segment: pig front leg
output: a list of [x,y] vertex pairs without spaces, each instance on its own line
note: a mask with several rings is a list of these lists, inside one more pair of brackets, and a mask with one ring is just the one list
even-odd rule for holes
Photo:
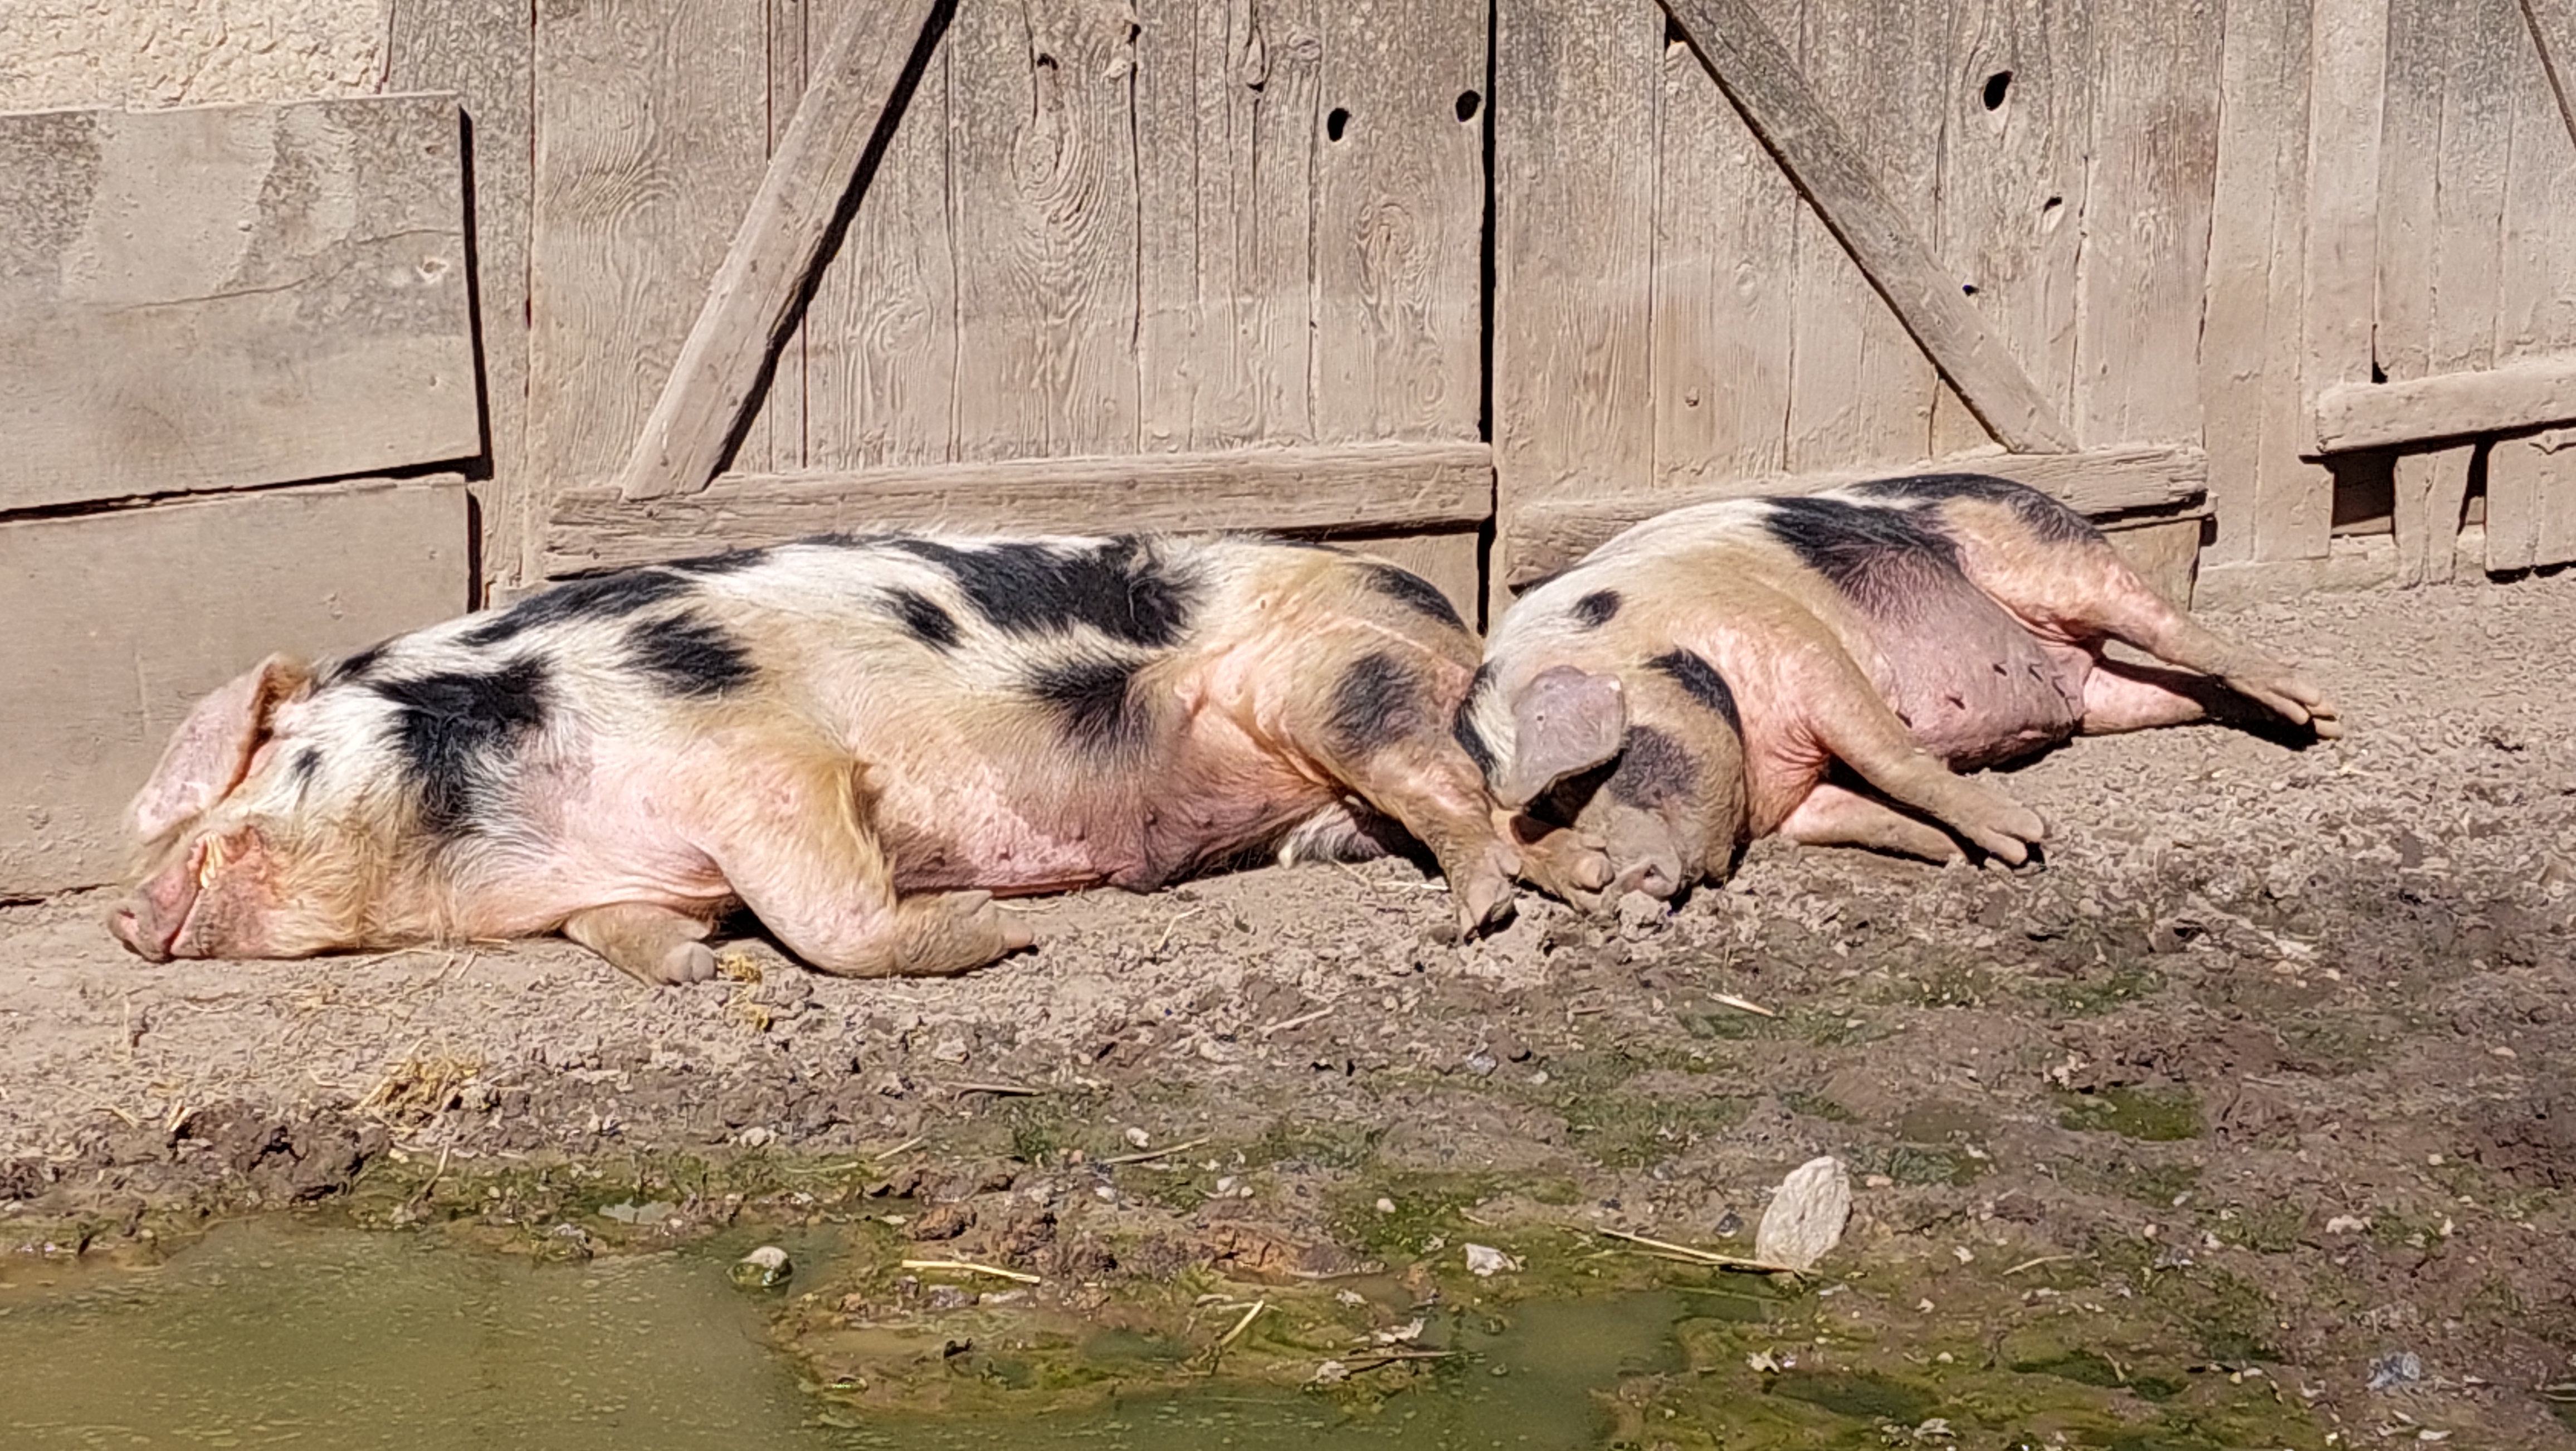
[[949,975],[984,966],[1034,943],[1033,933],[998,910],[988,892],[972,891],[897,897],[890,863],[863,815],[857,765],[826,744],[795,742],[726,751],[727,765],[699,799],[706,828],[699,843],[741,899],[781,941],[812,967],[832,975],[858,977]]
[[640,903],[618,903],[578,912],[564,922],[562,933],[648,986],[667,986],[711,980],[716,972],[715,953],[703,942],[711,928],[707,922],[663,907]]
[[1807,733],[1831,756],[1843,762],[1871,786],[1894,801],[1923,812],[1991,856],[2018,867],[2028,859],[2029,848],[2045,838],[2045,823],[2035,812],[1984,783],[1960,776],[1919,746],[1907,727],[1842,649],[1817,627],[1817,636],[1795,655],[1786,675]]
[[1958,842],[1940,828],[1900,812],[1884,802],[1829,782],[1820,782],[1779,827],[1781,837],[1803,845],[1856,847],[1937,862],[1960,859],[1964,854]]

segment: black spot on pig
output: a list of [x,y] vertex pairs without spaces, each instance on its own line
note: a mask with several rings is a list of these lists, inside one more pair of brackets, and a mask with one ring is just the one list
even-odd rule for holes
[[1328,739],[1346,756],[1360,756],[1422,733],[1430,723],[1425,708],[1427,695],[1417,674],[1385,652],[1373,652],[1352,663],[1337,684],[1327,725]]
[[378,665],[393,642],[389,639],[366,647],[345,657],[322,672],[321,684],[328,685],[361,681]]
[[1696,701],[1719,714],[1729,727],[1740,739],[1742,727],[1738,706],[1729,685],[1712,664],[1694,652],[1678,648],[1647,662],[1649,667],[1674,680]]
[[1409,607],[1433,621],[1463,632],[1465,624],[1448,598],[1435,586],[1411,572],[1389,564],[1370,562],[1362,566],[1366,580],[1378,592]]
[[1178,641],[1198,593],[1195,582],[1170,568],[1147,542],[1128,536],[1077,547],[1019,541],[962,547],[927,538],[905,537],[888,542],[942,568],[952,576],[978,613],[999,629],[1016,634],[1046,634],[1086,625],[1126,644],[1163,648]]
[[1494,746],[1485,738],[1473,719],[1480,703],[1492,691],[1494,679],[1493,666],[1488,663],[1479,666],[1472,676],[1468,688],[1457,709],[1452,722],[1452,737],[1476,766],[1480,774],[1489,777],[1498,759]]
[[766,548],[743,548],[715,554],[668,562],[660,568],[692,577],[704,577],[735,573],[759,565],[771,558],[772,551]]
[[528,656],[488,672],[446,672],[416,679],[376,681],[369,687],[394,706],[391,737],[405,773],[420,795],[422,826],[435,836],[453,837],[473,828],[506,755],[545,726],[550,707],[551,675],[543,660]]
[[2049,496],[2022,484],[1993,476],[1963,473],[1940,473],[1876,480],[1852,486],[1851,491],[1865,496],[1909,500],[1970,499],[2009,506],[2019,521],[2044,543],[2071,544],[2101,541],[2099,531],[2085,518]]
[[645,567],[569,581],[522,600],[464,633],[463,643],[479,649],[502,643],[540,626],[582,619],[621,619],[659,602],[688,593],[694,587],[690,578],[658,568]]
[[944,651],[955,648],[960,638],[956,621],[944,607],[915,590],[899,587],[887,591],[887,608],[909,635],[924,644]]
[[1589,593],[1576,600],[1570,612],[1578,622],[1588,628],[1598,629],[1615,618],[1624,603],[1621,596],[1616,590],[1604,589]]
[[1689,801],[1698,791],[1699,766],[1676,738],[1650,727],[1632,726],[1626,733],[1616,767],[1603,787],[1615,801],[1644,810],[1659,810],[1673,804]]
[[721,696],[749,681],[755,672],[747,652],[738,639],[721,625],[698,615],[686,613],[639,623],[627,632],[626,642],[631,663],[667,692],[683,697],[704,699]]
[[1025,680],[1028,693],[1046,707],[1067,740],[1081,748],[1112,754],[1127,754],[1148,744],[1153,730],[1150,713],[1135,691],[1136,675],[1143,662],[1103,655],[1040,665]]
[[1803,564],[1826,577],[1862,608],[1878,615],[1900,610],[1930,590],[1965,587],[1955,544],[1933,516],[1913,510],[1863,505],[1825,497],[1791,496],[1770,499],[1763,523],[1772,536],[1795,552]]
[[316,747],[306,746],[295,753],[288,763],[287,778],[300,794],[309,787],[318,772],[321,762],[320,750]]

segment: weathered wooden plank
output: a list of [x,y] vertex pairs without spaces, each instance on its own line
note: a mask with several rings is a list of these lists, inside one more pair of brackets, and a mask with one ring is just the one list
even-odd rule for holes
[[148,776],[173,730],[199,698],[275,649],[326,655],[460,613],[469,606],[471,549],[465,489],[454,482],[326,485],[177,503],[153,508],[0,525],[0,668],[0,802],[0,898],[51,892],[112,880],[124,866],[123,809]]
[[2555,354],[2498,367],[2383,384],[2345,384],[2329,389],[2316,401],[2311,426],[2317,449],[2325,453],[2384,447],[2576,421],[2576,354]]
[[1481,403],[1481,248],[1484,205],[1482,91],[1485,84],[1487,15],[1485,0],[1407,0],[1401,4],[1322,5],[1324,138],[1315,161],[1315,423],[1318,441],[1474,439]]
[[[1937,254],[1974,290],[1974,305],[2061,417],[2073,417],[2081,243],[2088,196],[2094,74],[2091,5],[2085,0],[1966,0],[1957,9],[1958,40],[1951,59],[1939,164]],[[1936,406],[1934,452],[1955,452],[1987,442],[1984,427],[1947,395]]]
[[[803,331],[806,385],[806,461],[814,468],[855,468],[948,461],[954,454],[958,376],[957,239],[950,228],[948,159],[952,44],[935,48],[808,310]],[[807,0],[813,26],[835,23],[864,0]]]
[[2092,186],[2081,223],[2086,232],[2074,430],[2086,446],[2201,438],[2198,361],[2216,168],[2222,14],[2216,0],[2157,0],[2120,7],[2117,21],[2097,24]]
[[546,487],[526,466],[528,358],[528,259],[532,174],[533,12],[528,0],[393,0],[386,84],[401,91],[450,91],[460,96],[465,116],[465,172],[472,224],[473,323],[480,361],[486,456],[472,488],[480,504],[482,566],[492,584],[508,588],[538,578],[542,551]]
[[[2313,0],[2307,180],[2307,234],[2302,308],[2306,343],[2302,379],[2313,413],[2322,394],[2338,385],[2364,383],[2371,377],[2383,104],[2389,36],[2389,0]],[[2275,533],[2280,552],[2309,557],[2323,555],[2332,502],[2325,498],[2304,509],[2294,528]]]
[[615,4],[541,5],[536,40],[534,236],[531,245],[530,467],[557,487],[608,479],[627,460],[761,176],[766,150],[766,14],[756,5],[674,0],[618,0]]
[[1324,43],[1311,0],[1149,0],[1139,11],[1136,119],[1141,205],[1139,367],[1141,445],[1148,451],[1220,448],[1254,442],[1296,443],[1314,438],[1311,396],[1314,165],[1326,122],[1318,100]]
[[275,106],[232,106],[157,112],[47,112],[0,117],[0,167],[12,197],[0,215],[0,446],[0,509],[253,485],[476,457],[485,450],[475,383],[457,106],[452,97],[388,97]]
[[[1830,197],[1809,197],[1814,209],[1798,208],[1793,242],[1792,375],[1786,430],[1787,468],[1795,473],[1928,456],[1939,376],[1870,274],[1873,258],[1838,244]],[[1834,0],[1810,0],[1785,17],[1781,45],[1798,47],[1799,75],[1815,100],[1834,97],[1831,121],[1863,161],[1858,169],[1900,216],[1936,220],[1949,32],[1947,10],[1919,0],[1876,0],[1858,13]],[[1940,288],[1961,315],[1976,318],[1960,282],[1944,277]]]
[[2500,307],[2505,185],[2513,127],[2513,77],[2518,64],[2530,58],[2528,37],[2513,0],[2451,0],[2446,23],[2442,139],[2436,167],[2436,226],[2430,279],[2434,301],[2427,373],[2436,374],[2484,368],[2495,363],[2495,330]]
[[2070,454],[1977,453],[1926,462],[1913,471],[1882,467],[1743,479],[1646,498],[1622,497],[1538,502],[1523,508],[1506,540],[1500,578],[1515,590],[1561,570],[1625,528],[1684,505],[1760,495],[1801,494],[1906,472],[1969,471],[2016,480],[2053,496],[2079,512],[2099,516],[2153,512],[2168,518],[2195,513],[2205,491],[2205,457],[2197,447],[2116,447]]
[[1480,442],[1044,459],[776,477],[724,476],[702,493],[629,503],[608,488],[573,492],[558,501],[549,538],[549,568],[561,574],[773,543],[821,533],[932,526],[1023,532],[1252,529],[1294,531],[1400,530],[1476,523],[1491,512],[1492,453]]
[[2312,439],[2300,377],[2304,346],[2300,313],[2309,48],[2307,0],[2231,0],[2227,11],[2218,151],[2200,363],[2200,394],[2215,536],[2209,549],[2214,564],[2296,553],[2318,500],[2332,500],[2331,473],[2300,456]]
[[2373,363],[2382,376],[2397,379],[2420,379],[2440,370],[2430,362],[2440,153],[2446,65],[2445,29],[2461,9],[2461,0],[2410,0],[2390,6],[2380,137],[2378,201],[2373,265],[2377,274],[2374,323],[2370,341]]
[[1937,264],[1862,156],[1826,111],[1779,41],[1746,0],[1665,0],[1666,9],[1735,103],[1941,371],[1995,437],[2019,451],[2067,451],[2075,436],[1967,301],[1959,283]]
[[2576,134],[2576,0],[2522,0],[2523,13],[2566,128]]
[[791,329],[814,269],[822,259],[836,212],[854,184],[862,188],[908,102],[912,82],[940,37],[946,11],[940,0],[872,0],[844,14],[813,62],[805,94],[768,164],[669,375],[620,476],[621,491],[634,500],[703,488],[744,426],[770,351]]
[[1578,493],[1616,493],[1647,488],[1651,477],[1649,308],[1656,162],[1651,108],[1663,23],[1653,9],[1624,0],[1497,0],[1494,97],[1496,222],[1492,424],[1504,531],[1520,501]]
[[[2503,231],[2501,297],[2496,325],[2495,360],[2499,365],[2547,353],[2576,351],[2576,288],[2567,284],[2576,273],[2576,142],[2541,52],[2528,44],[2508,48],[2513,118]],[[2566,21],[2576,22],[2576,0],[2539,0]]]
[[2549,430],[2536,434],[2497,439],[2491,446],[2488,462],[2485,569],[2498,573],[2576,561],[2576,435],[2567,430]]
[[2313,558],[2270,561],[2248,561],[2203,568],[2196,582],[2194,608],[2203,611],[2233,610],[2259,604],[2303,600],[2313,595],[2383,588],[2395,583],[2396,552],[2392,538],[2384,532],[2366,535],[2332,537],[2327,554]]
[[970,460],[1126,452],[1139,442],[1135,346],[1139,217],[1131,90],[1134,83],[1133,13],[1122,0],[995,0],[962,6],[950,35],[950,175],[958,264],[957,458]]
[[2445,448],[2404,453],[2396,456],[2393,525],[2398,560],[2396,582],[2405,586],[2449,581],[2475,447],[2463,444]]
[[1655,488],[1688,488],[1707,480],[1787,472],[1786,426],[1790,399],[1794,238],[1801,204],[1792,186],[1687,45],[1662,46],[1656,150],[1659,160],[1653,256],[1651,403],[1655,433],[1652,483]]
[[[802,314],[790,320],[786,336],[770,347],[769,382],[750,403],[751,419],[727,466],[739,472],[790,472],[806,467],[806,316],[813,310],[810,296]],[[811,78],[809,34],[818,7],[810,0],[763,0],[767,14],[767,152],[773,164]],[[841,17],[838,6],[825,12],[819,36],[828,36]],[[829,267],[836,252],[847,250],[846,240],[814,263],[817,270]],[[883,155],[867,186],[872,191],[884,173]],[[944,107],[938,128],[944,131]]]

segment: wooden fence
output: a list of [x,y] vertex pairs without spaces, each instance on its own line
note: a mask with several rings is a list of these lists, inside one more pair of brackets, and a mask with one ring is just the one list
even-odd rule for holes
[[0,615],[0,672],[59,686],[0,699],[0,896],[98,880],[114,868],[114,814],[188,701],[276,645],[322,652],[583,570],[883,522],[1026,529],[1269,528],[1374,539],[1468,606],[1492,606],[1625,523],[1682,502],[1950,461],[2030,480],[2101,518],[2169,590],[2215,600],[2526,569],[2576,559],[2576,148],[2563,80],[2576,59],[2576,0],[669,0],[393,0],[384,97],[142,117],[91,111],[0,117],[0,324]]

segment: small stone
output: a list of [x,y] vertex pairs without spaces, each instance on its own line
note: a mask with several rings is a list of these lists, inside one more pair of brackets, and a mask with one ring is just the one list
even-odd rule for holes
[[774,1245],[764,1245],[751,1251],[730,1268],[729,1277],[734,1285],[746,1291],[767,1291],[784,1287],[793,1275],[793,1265],[786,1251]]
[[1374,1208],[1378,1214],[1392,1214],[1397,1207],[1391,1199],[1383,1196],[1375,1201]]
[[1130,1127],[1125,1132],[1125,1139],[1133,1147],[1140,1150],[1148,1148],[1151,1142],[1151,1135],[1145,1130],[1138,1127]]
[[1874,1173],[1866,1176],[1863,1181],[1865,1187],[1873,1189],[1883,1189],[1892,1187],[1894,1183],[1892,1178],[1884,1174]]
[[1464,1248],[1466,1266],[1472,1274],[1482,1278],[1506,1271],[1514,1271],[1520,1269],[1520,1261],[1492,1247],[1469,1243]]
[[1462,1064],[1466,1070],[1479,1077],[1490,1075],[1498,1067],[1498,1061],[1492,1053],[1480,1050],[1469,1054]]
[[1796,1270],[1810,1269],[1839,1242],[1850,1212],[1851,1191],[1846,1167],[1833,1156],[1819,1156],[1791,1172],[1775,1192],[1756,1231],[1754,1259]]

